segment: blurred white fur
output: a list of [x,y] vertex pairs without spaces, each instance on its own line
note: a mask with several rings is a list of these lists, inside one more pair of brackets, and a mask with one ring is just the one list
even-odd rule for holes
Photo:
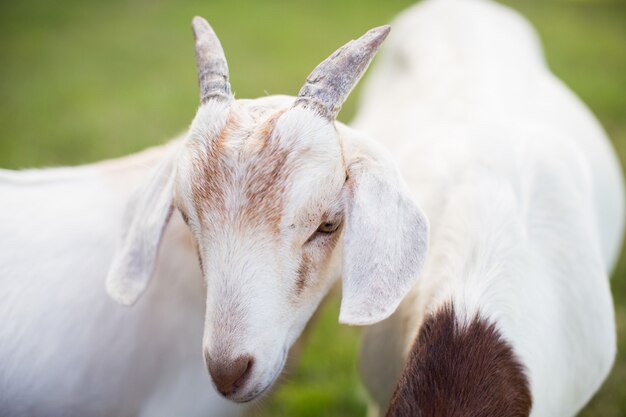
[[214,410],[216,416],[239,416],[241,408],[219,396],[212,386],[202,362],[201,346],[205,292],[189,232],[177,213],[168,229],[156,272],[156,281],[133,310],[117,305],[104,291],[104,281],[117,241],[119,225],[128,197],[178,141],[166,147],[152,149],[128,158],[81,167],[16,172],[0,171],[0,199],[2,203],[0,227],[0,315],[3,324],[0,330],[0,414],[14,416],[42,415],[51,416],[122,415],[206,415],[206,410]]
[[532,417],[572,416],[581,409],[608,375],[616,352],[615,323],[608,276],[618,256],[624,227],[624,188],[618,161],[602,128],[590,112],[546,67],[538,39],[532,27],[518,14],[492,2],[480,0],[429,0],[402,13],[392,25],[392,32],[365,87],[354,127],[386,141],[416,199],[423,207],[431,224],[430,253],[418,284],[391,318],[367,329],[361,354],[362,374],[375,402],[384,410],[424,315],[452,299],[462,321],[479,310],[495,322],[527,369],[533,400]]

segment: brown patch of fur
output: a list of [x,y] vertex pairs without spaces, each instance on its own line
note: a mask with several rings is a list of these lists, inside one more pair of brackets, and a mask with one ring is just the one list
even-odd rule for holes
[[[316,232],[307,240],[306,245],[305,252],[300,262],[297,272],[296,286],[294,293],[294,302],[296,303],[300,301],[302,293],[308,288],[316,288],[311,283],[311,277],[322,272],[327,268],[330,261],[330,255],[334,248],[341,234],[343,223],[341,223],[337,230],[331,234],[319,234]],[[316,261],[322,264],[316,266]],[[324,264],[321,260],[325,260]]]
[[[224,128],[218,137],[204,149],[198,149],[197,158],[194,162],[196,176],[192,177],[194,206],[199,214],[210,212],[223,216],[227,216],[224,189],[242,189],[246,201],[238,215],[237,222],[250,226],[269,225],[277,234],[279,226],[284,194],[287,183],[287,178],[290,172],[288,161],[291,150],[281,146],[280,141],[274,135],[275,123],[283,112],[277,112],[269,118],[255,131],[249,133],[244,145],[236,154],[227,155],[225,143],[231,135],[241,128],[237,120],[230,116]],[[236,178],[235,169],[239,169],[242,176]]]
[[414,343],[387,412],[386,417],[520,417],[529,415],[532,404],[528,381],[521,364],[509,345],[501,336],[495,325],[477,316],[467,325],[459,324],[455,316],[453,306],[447,305],[425,320]]
[[188,227],[189,225],[189,217],[187,213],[179,208],[179,211],[184,222]]
[[219,136],[212,140],[208,139],[206,144],[202,143],[196,144],[195,160],[193,162],[195,175],[190,179],[192,186],[193,203],[197,213],[203,213],[205,208],[212,210],[219,210],[220,207],[224,207],[225,199],[223,185],[226,179],[227,171],[222,157],[222,153],[227,136],[239,127],[239,123],[231,112],[226,123]]
[[260,138],[261,149],[259,150],[264,150],[270,141],[269,141],[272,136],[278,119],[283,115],[285,111],[279,111],[274,114],[266,120],[261,128],[258,133],[258,138]]
[[274,232],[278,233],[283,204],[283,197],[287,183],[286,179],[288,174],[286,167],[289,151],[282,149],[271,149],[262,156],[263,161],[251,167],[248,180],[245,186],[245,194],[247,202],[244,212],[244,218],[248,224],[269,224]]
[[202,275],[203,277],[205,274],[205,268],[203,258],[198,244],[197,241],[196,242],[194,238],[196,255],[197,256],[198,262]]
[[301,294],[304,289],[310,273],[311,273],[311,259],[309,255],[305,253],[301,260],[297,273],[296,288],[295,292],[297,297]]
[[257,161],[249,169],[245,186],[247,203],[244,212],[245,221],[251,224],[269,224],[274,232],[278,233],[283,204],[283,198],[287,184],[287,179],[291,171],[288,166],[288,160],[291,150],[280,146],[280,141],[278,137],[274,137],[275,124],[283,112],[279,112],[270,117],[263,125],[256,136],[259,140],[260,146],[257,156]]

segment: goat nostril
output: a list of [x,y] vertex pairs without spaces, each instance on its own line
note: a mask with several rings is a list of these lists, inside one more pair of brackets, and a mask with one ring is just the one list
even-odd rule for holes
[[208,354],[206,356],[209,372],[217,389],[222,395],[227,396],[232,395],[238,389],[245,384],[251,372],[254,362],[254,358],[249,355],[243,355],[233,360],[225,360],[219,361],[213,360]]
[[241,386],[246,382],[247,378],[251,371],[253,365],[254,359],[248,355],[246,364],[243,372],[240,376],[234,383],[233,385],[235,388],[239,388]]

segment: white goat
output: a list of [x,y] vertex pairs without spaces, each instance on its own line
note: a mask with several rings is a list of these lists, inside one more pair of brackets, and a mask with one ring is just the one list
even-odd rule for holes
[[192,242],[178,215],[166,234],[156,273],[157,278],[144,300],[131,310],[116,305],[106,295],[102,285],[116,244],[117,232],[127,200],[137,186],[163,157],[172,150],[170,146],[115,161],[82,167],[0,174],[0,248],[0,291],[2,298],[0,305],[0,414],[10,416],[167,415],[207,415],[206,410],[213,410],[216,416],[238,415],[236,406],[220,397],[213,388],[203,369],[198,344],[202,334],[203,288]]
[[[390,30],[386,27],[374,29],[343,47],[315,69],[296,98],[270,97],[254,100],[235,100],[230,92],[226,60],[218,39],[204,19],[193,19],[201,105],[187,135],[166,146],[120,160],[75,168],[0,173],[0,321],[0,409],[4,415],[195,415],[228,416],[241,410],[214,393],[199,355],[202,331],[203,353],[214,384],[223,395],[237,402],[251,401],[271,386],[282,370],[288,350],[329,288],[342,272],[344,289],[340,320],[352,324],[370,324],[390,316],[415,281],[426,253],[427,221],[414,203],[389,156],[371,140],[335,121],[336,114]],[[107,292],[122,304],[133,304],[144,291],[152,274],[157,277],[133,309],[120,308],[104,296],[103,285],[107,269]]]
[[404,12],[399,18],[365,90],[354,127],[386,141],[413,195],[425,210],[431,224],[430,251],[417,284],[390,318],[367,329],[361,353],[362,376],[379,410],[391,403],[387,416],[523,416],[548,417],[575,415],[588,401],[611,370],[616,348],[615,325],[608,275],[617,258],[624,228],[624,187],[619,165],[605,133],[584,105],[547,70],[536,34],[524,19],[508,9],[485,0],[429,0]]

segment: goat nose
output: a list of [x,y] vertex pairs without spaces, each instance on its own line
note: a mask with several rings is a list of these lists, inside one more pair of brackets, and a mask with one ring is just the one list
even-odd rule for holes
[[217,361],[213,359],[207,353],[206,358],[209,372],[217,389],[222,395],[227,396],[232,395],[239,388],[244,385],[250,374],[255,359],[249,355],[243,355],[231,361]]

